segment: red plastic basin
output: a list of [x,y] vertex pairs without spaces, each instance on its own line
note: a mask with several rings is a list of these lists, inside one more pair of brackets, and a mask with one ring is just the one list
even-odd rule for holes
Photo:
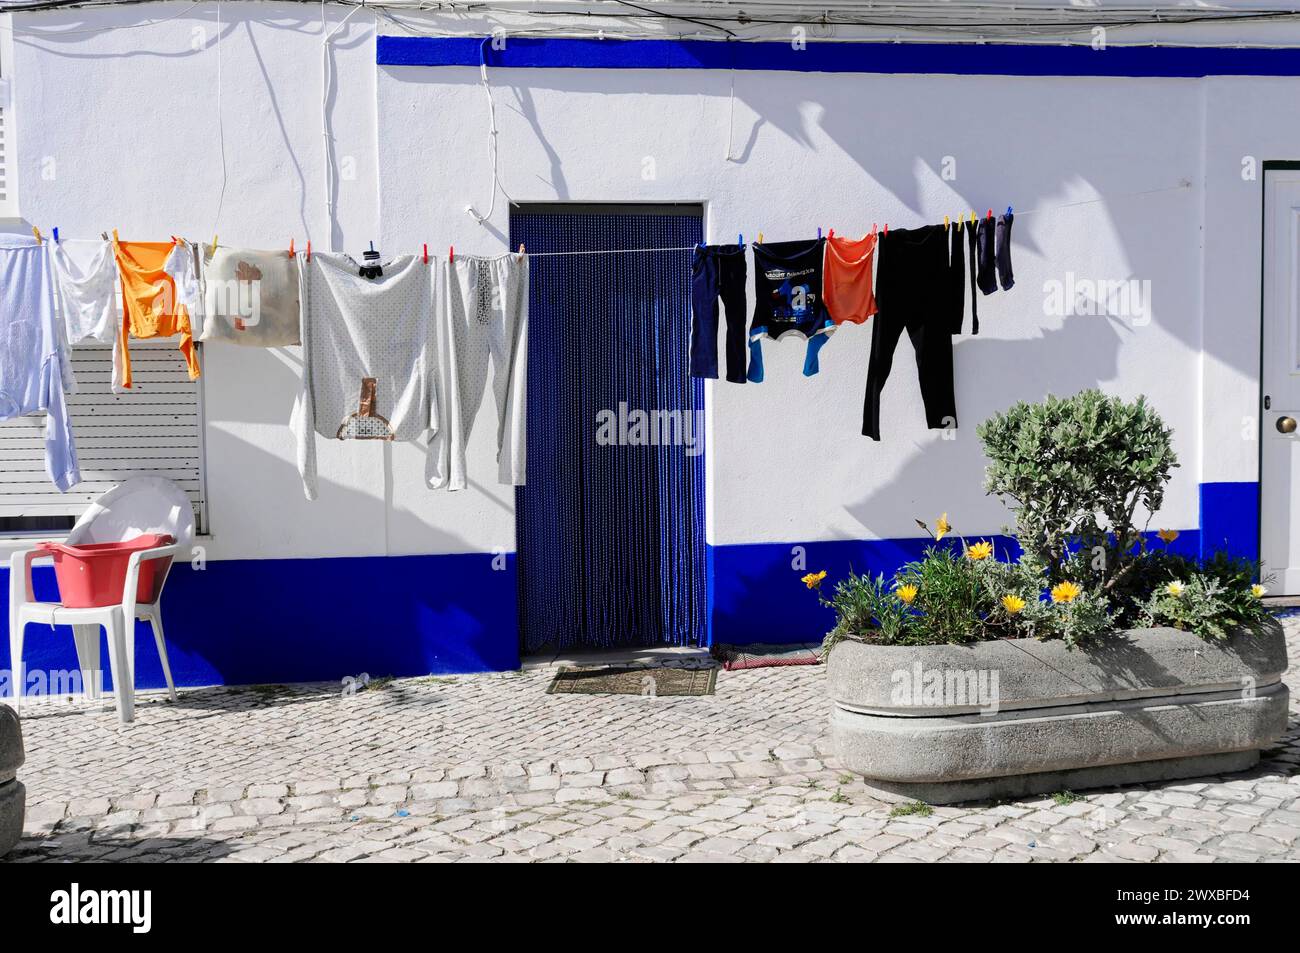
[[[173,544],[173,536],[162,534],[145,534],[123,542],[72,545],[50,542],[39,543],[37,548],[52,554],[61,603],[68,608],[104,607],[121,603],[130,556],[135,552]],[[169,557],[164,559],[146,560],[140,564],[136,597],[138,603],[153,603],[158,597],[161,585],[171,561]]]

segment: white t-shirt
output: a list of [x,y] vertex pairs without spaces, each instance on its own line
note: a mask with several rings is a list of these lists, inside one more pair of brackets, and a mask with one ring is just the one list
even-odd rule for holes
[[[360,264],[345,254],[315,253],[301,264],[299,272],[304,375],[291,422],[298,444],[298,464],[307,499],[315,499],[317,493],[315,435],[332,438],[411,441],[437,429],[435,363],[433,340],[433,268],[417,256],[403,256],[382,263],[382,276],[372,279],[359,276]],[[432,480],[432,459],[430,455],[425,479]]]
[[[52,243],[52,260],[58,299],[69,347],[89,339],[115,346],[121,320],[117,297],[119,278],[111,240],[100,243],[79,244],[71,249],[63,242]],[[121,354],[113,346],[113,392],[122,392]]]

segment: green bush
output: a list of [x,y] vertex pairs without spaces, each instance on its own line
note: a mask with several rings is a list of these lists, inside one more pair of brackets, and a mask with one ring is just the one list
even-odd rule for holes
[[[1124,578],[1143,549],[1142,534],[1135,524],[1139,507],[1149,513],[1159,509],[1171,471],[1177,465],[1169,429],[1141,397],[1131,403],[1090,389],[1068,398],[1049,397],[1041,403],[1020,403],[980,424],[977,431],[990,462],[986,472],[986,490],[1001,497],[1015,513],[1017,535],[1029,563],[1040,566],[1053,583],[1086,573],[1086,578],[1109,591]],[[1072,548],[1087,562],[1066,566]]]

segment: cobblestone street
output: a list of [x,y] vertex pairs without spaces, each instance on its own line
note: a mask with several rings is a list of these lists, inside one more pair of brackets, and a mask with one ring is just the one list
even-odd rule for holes
[[186,690],[175,706],[156,693],[142,696],[134,725],[121,729],[111,708],[64,701],[25,708],[26,763],[19,773],[29,792],[26,837],[6,860],[253,861],[971,861],[1300,861],[1299,620],[1287,619],[1293,718],[1287,735],[1247,774],[995,804],[964,805],[899,816],[837,767],[829,749],[823,667],[795,667],[719,673],[713,697],[545,695],[551,671],[394,680],[345,698],[337,685]]

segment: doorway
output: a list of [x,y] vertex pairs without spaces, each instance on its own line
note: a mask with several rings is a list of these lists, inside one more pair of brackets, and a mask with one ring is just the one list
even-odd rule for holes
[[1279,595],[1300,595],[1300,456],[1300,163],[1271,163],[1265,168],[1263,237],[1264,255],[1263,286],[1263,319],[1261,357],[1260,480],[1261,519],[1260,555],[1264,574],[1273,574],[1272,592]]
[[511,210],[509,247],[527,246],[530,264],[527,412],[527,485],[516,490],[521,651],[556,650],[705,644],[707,619],[703,381],[689,377],[691,249],[704,238],[700,205],[621,205],[549,203],[516,205]]

